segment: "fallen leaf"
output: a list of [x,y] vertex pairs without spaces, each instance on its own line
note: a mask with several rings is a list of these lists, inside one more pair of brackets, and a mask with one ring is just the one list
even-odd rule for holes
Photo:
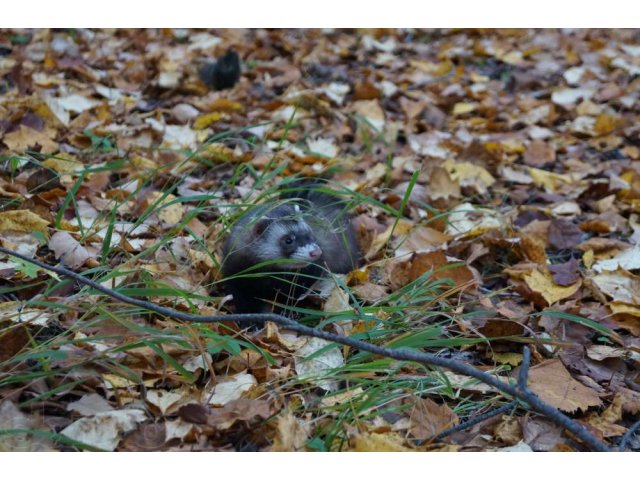
[[249,421],[257,417],[264,419],[268,418],[271,414],[268,402],[264,400],[240,398],[230,401],[221,408],[211,408],[206,416],[206,423],[211,426],[224,430],[231,428],[237,421]]
[[40,151],[44,153],[53,153],[59,150],[59,145],[52,139],[54,132],[41,132],[21,125],[18,129],[12,132],[5,134],[2,140],[7,146],[11,150],[18,153],[23,153],[30,149],[34,149],[38,146],[41,147]]
[[623,399],[620,394],[616,394],[611,405],[601,413],[592,412],[586,419],[586,423],[599,431],[603,438],[623,436],[627,429],[617,423],[622,420],[622,409]]
[[536,167],[540,167],[554,162],[556,158],[555,151],[547,145],[547,143],[541,140],[534,140],[528,147],[523,156],[523,162],[527,165]]
[[0,231],[8,230],[27,233],[31,233],[35,231],[46,234],[49,222],[36,214],[28,210],[9,210],[7,211],[0,212]]
[[88,416],[103,412],[113,411],[114,409],[102,396],[93,393],[84,395],[78,400],[67,405],[67,410],[74,411],[83,416]]
[[558,285],[553,281],[553,277],[547,272],[541,272],[537,270],[533,270],[530,272],[525,274],[523,278],[529,288],[533,291],[540,294],[546,301],[548,305],[552,305],[557,302],[572,296],[581,288],[581,282],[577,282],[573,285],[567,287]]
[[600,406],[602,402],[597,393],[593,390],[574,380],[559,359],[552,359],[530,368],[528,381],[530,389],[535,393],[544,401],[565,412],[571,413],[580,410],[584,411],[593,406]]
[[640,245],[635,245],[632,249],[626,250],[607,260],[600,260],[593,265],[593,270],[599,273],[606,271],[614,271],[621,268],[628,271],[640,269]]
[[65,428],[60,433],[68,438],[105,451],[114,451],[117,447],[124,434],[132,430],[141,422],[145,421],[147,418],[146,414],[141,410],[135,409],[124,409],[97,413],[90,417],[81,418]]
[[487,193],[489,187],[496,182],[495,178],[483,167],[467,162],[455,162],[452,160],[447,160],[441,165],[448,173],[453,180],[458,182],[463,187],[471,187],[481,194]]
[[385,125],[385,115],[383,110],[377,100],[360,100],[352,103],[352,109],[354,112],[365,120],[366,124],[369,128],[374,130],[374,133],[381,133]]
[[258,383],[256,379],[253,375],[246,373],[240,373],[235,375],[224,377],[219,377],[213,389],[213,395],[209,396],[205,391],[206,400],[209,405],[218,405],[223,406],[231,401],[240,399],[244,393],[254,388]]
[[484,208],[477,208],[469,203],[463,203],[454,208],[450,213],[448,217],[448,223],[444,233],[456,238],[471,236],[476,236],[494,229],[500,228],[501,224],[500,217],[497,212]]
[[290,411],[287,411],[278,417],[277,424],[277,431],[271,449],[274,452],[293,452],[306,450],[306,444],[311,433],[311,429],[309,424],[293,415]]
[[623,270],[619,270],[614,272],[606,271],[598,275],[593,276],[592,280],[603,293],[611,298],[616,302],[627,303],[633,305],[640,305],[640,278]]
[[313,337],[307,337],[305,343],[296,350],[295,365],[296,372],[301,380],[305,380],[316,384],[321,388],[328,391],[332,391],[338,389],[338,383],[336,380],[324,379],[322,377],[332,370],[340,367],[345,364],[342,352],[339,348],[330,348],[318,355],[317,352],[333,344],[325,340]]
[[359,452],[404,452],[415,451],[412,449],[407,447],[404,439],[397,433],[364,433],[354,437],[354,447],[352,451]]
[[54,252],[56,259],[62,259],[64,265],[74,270],[85,264],[84,263],[92,256],[85,247],[81,245],[78,241],[67,232],[63,231],[58,231],[52,235],[47,246]]
[[[0,452],[46,452],[55,451],[54,445],[45,437],[23,433],[15,433],[11,434],[0,435]],[[10,400],[4,399],[0,404],[0,431],[19,430],[42,429],[44,426],[38,418],[32,415],[28,416],[20,411]]]
[[428,398],[423,399],[417,398],[414,403],[414,405],[409,411],[409,415],[411,422],[411,426],[408,430],[414,438],[422,440],[432,438],[445,430],[458,424],[459,422],[458,416],[448,407],[446,403],[439,404]]

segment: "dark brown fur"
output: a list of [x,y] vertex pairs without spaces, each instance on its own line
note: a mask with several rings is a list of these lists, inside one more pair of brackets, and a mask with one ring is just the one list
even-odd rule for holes
[[[282,201],[251,208],[236,222],[224,244],[223,251],[222,273],[226,277],[225,288],[234,298],[237,313],[272,312],[283,313],[283,308],[273,307],[274,303],[290,305],[327,270],[334,273],[346,273],[358,267],[360,255],[350,216],[338,196],[308,188],[294,195],[286,195]],[[282,240],[290,237],[290,245]],[[310,257],[300,261],[308,252]],[[311,257],[318,254],[320,249],[322,253],[319,257]]]

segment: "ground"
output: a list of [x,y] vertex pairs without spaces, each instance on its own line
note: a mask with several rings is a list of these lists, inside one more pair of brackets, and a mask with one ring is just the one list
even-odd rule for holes
[[[433,354],[474,366],[507,382],[516,380],[527,345],[532,354],[528,388],[614,449],[640,413],[640,120],[640,32],[636,30],[143,30],[0,30],[0,244],[29,258],[63,266],[129,296],[202,316],[234,311],[220,274],[220,250],[227,231],[246,206],[270,200],[291,179],[321,177],[346,200],[364,259],[360,269],[326,280],[321,293],[301,303],[294,317],[302,323],[383,346]],[[452,426],[509,403],[512,397],[472,378],[424,364],[396,360],[297,334],[275,324],[253,329],[228,321],[212,324],[187,323],[127,304],[13,256],[2,255],[0,273],[0,450],[217,451],[460,451],[475,450],[568,451],[589,449],[578,438],[522,403],[463,431],[437,437]],[[217,92],[200,74],[231,49],[242,63],[238,83]],[[630,435],[628,448],[638,449],[639,441]]]

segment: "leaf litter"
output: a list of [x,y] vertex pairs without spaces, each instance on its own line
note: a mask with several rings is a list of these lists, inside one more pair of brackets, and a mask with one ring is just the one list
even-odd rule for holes
[[[325,177],[354,192],[353,211],[365,264],[309,300],[328,329],[377,341],[387,346],[417,349],[457,358],[505,379],[520,367],[523,341],[534,350],[528,385],[540,397],[614,443],[639,415],[640,298],[638,294],[640,151],[638,34],[632,30],[214,30],[42,30],[0,30],[0,155],[2,161],[0,239],[4,247],[90,275],[99,283],[179,310],[213,314],[228,311],[229,300],[220,288],[220,249],[230,217],[292,175]],[[516,411],[435,442],[438,433],[507,399],[494,389],[467,377],[380,358],[269,326],[249,331],[234,324],[182,325],[121,304],[9,256],[0,258],[0,421],[5,429],[36,429],[62,436],[45,437],[23,433],[2,437],[3,450],[36,450],[91,448],[118,450],[568,451],[581,449],[568,434],[542,417]],[[224,54],[233,47],[243,62],[240,80],[232,89],[213,91],[197,76],[201,65]],[[36,375],[41,381],[20,381],[20,375]]]

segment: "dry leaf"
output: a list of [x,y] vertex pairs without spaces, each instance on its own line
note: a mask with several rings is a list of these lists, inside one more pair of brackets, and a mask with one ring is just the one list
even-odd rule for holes
[[78,420],[73,423],[59,433],[71,439],[97,448],[106,451],[114,451],[117,447],[124,434],[134,429],[138,423],[145,421],[147,418],[146,414],[141,410],[135,409],[124,409],[97,413],[90,417],[85,417]]
[[287,411],[278,417],[277,426],[277,432],[272,446],[270,451],[277,452],[289,452],[304,451],[311,432],[310,425],[302,420],[294,416],[290,411]]
[[603,403],[596,392],[573,379],[562,363],[559,359],[553,359],[544,362],[531,368],[529,372],[529,387],[535,393],[544,401],[561,410],[570,413],[580,410],[584,411],[593,406],[599,406]]
[[8,230],[27,233],[31,233],[35,231],[41,232],[46,234],[49,222],[36,214],[28,210],[11,210],[0,212],[0,231]]
[[438,404],[429,398],[423,399],[418,398],[409,413],[411,424],[409,431],[414,438],[419,439],[426,439],[434,437],[443,431],[458,424],[459,423],[458,416],[448,407],[446,403]]

